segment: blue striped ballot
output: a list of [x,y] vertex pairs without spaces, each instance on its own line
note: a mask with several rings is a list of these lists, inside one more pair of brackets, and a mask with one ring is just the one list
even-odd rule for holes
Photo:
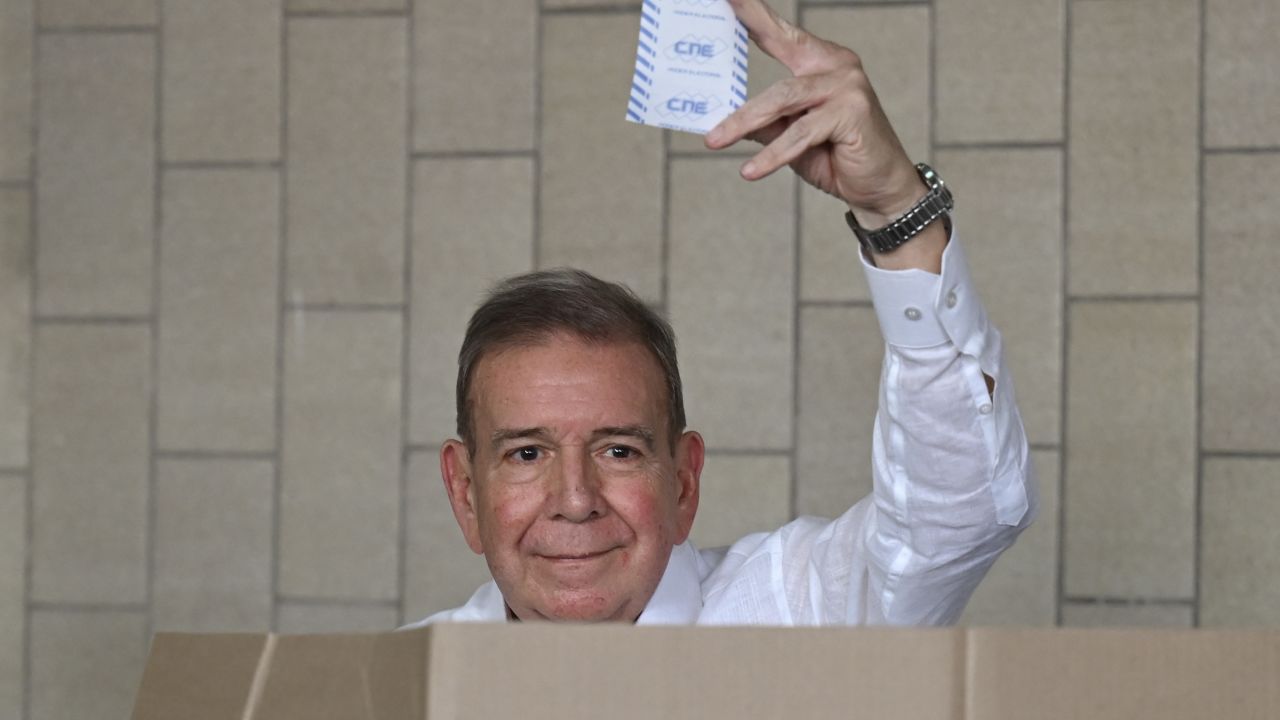
[[748,37],[745,28],[735,16],[727,0],[643,0],[635,69],[625,118],[633,122],[699,134],[707,132],[747,100]]

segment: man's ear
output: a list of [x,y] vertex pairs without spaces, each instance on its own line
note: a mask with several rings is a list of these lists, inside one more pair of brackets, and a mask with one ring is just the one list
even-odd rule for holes
[[675,450],[676,472],[678,486],[677,509],[677,544],[685,542],[692,528],[699,502],[700,486],[700,477],[705,457],[705,443],[700,434],[693,431],[687,431],[679,438]]
[[475,498],[476,489],[472,474],[472,463],[467,447],[459,441],[451,439],[446,441],[440,450],[440,459],[441,473],[453,513],[468,545],[476,553],[482,555],[484,551],[480,533]]

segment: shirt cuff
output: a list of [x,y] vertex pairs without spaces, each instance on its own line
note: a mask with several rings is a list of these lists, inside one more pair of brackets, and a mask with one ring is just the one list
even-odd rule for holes
[[950,343],[966,354],[981,357],[987,328],[986,313],[975,289],[963,248],[958,239],[953,221],[952,232],[942,258],[941,275],[918,269],[894,271],[874,267],[860,251],[860,255],[883,336],[890,345],[902,348],[928,348]]

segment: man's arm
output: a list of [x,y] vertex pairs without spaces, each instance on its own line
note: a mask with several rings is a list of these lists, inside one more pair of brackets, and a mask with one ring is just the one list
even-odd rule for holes
[[[892,252],[864,255],[865,267],[886,345],[873,448],[874,495],[827,526],[797,525],[791,538],[779,540],[808,560],[793,564],[816,574],[806,580],[788,577],[787,588],[805,588],[806,601],[790,598],[796,611],[814,608],[817,622],[936,624],[954,622],[984,572],[1034,516],[1035,500],[1027,443],[1003,358],[999,333],[991,327],[973,286],[961,246],[950,238],[947,224],[939,220]],[[758,45],[790,69],[794,77],[778,82],[747,103],[706,136],[707,147],[723,148],[745,138],[765,145],[741,170],[744,179],[757,180],[789,164],[804,180],[845,202],[863,227],[881,228],[910,208],[928,192],[888,121],[856,54],[786,22],[760,0],[728,0]]]

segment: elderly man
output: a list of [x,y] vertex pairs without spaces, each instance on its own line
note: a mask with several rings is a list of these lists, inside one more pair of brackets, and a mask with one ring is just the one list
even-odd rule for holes
[[499,286],[473,316],[461,351],[457,390],[458,437],[441,448],[441,469],[454,514],[471,549],[484,555],[494,578],[462,606],[419,622],[537,620],[705,624],[942,624],[954,622],[986,570],[1034,516],[1035,498],[1027,445],[996,331],[988,323],[947,216],[951,195],[928,168],[911,164],[879,104],[856,54],[785,22],[760,0],[730,0],[755,42],[794,73],[748,102],[706,136],[708,148],[724,148],[746,137],[765,145],[741,170],[744,179],[755,180],[788,165],[808,182],[848,203],[848,221],[858,239],[886,345],[873,449],[874,493],[832,520],[802,517],[773,532],[753,534],[726,549],[698,550],[687,541],[698,505],[705,442],[686,428],[673,338],[670,327],[623,288],[575,271],[549,271],[517,277]]

